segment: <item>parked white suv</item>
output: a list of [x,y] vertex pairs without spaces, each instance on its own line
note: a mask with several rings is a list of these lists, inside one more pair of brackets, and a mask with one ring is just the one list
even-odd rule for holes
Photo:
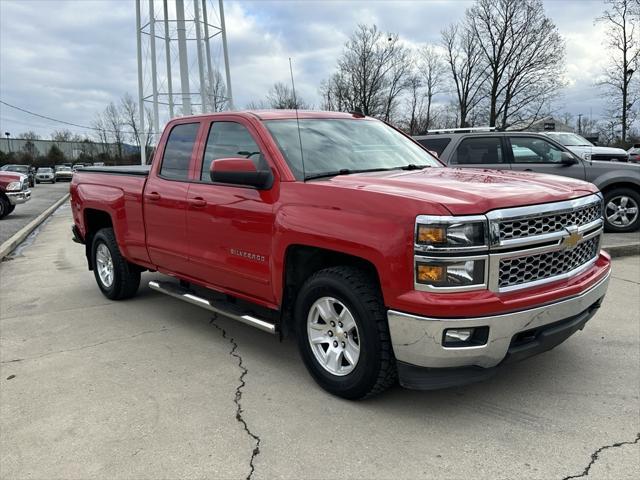
[[566,132],[543,132],[548,136],[560,143],[584,160],[605,161],[619,161],[628,162],[628,154],[625,150],[618,148],[596,146],[583,137],[574,133]]

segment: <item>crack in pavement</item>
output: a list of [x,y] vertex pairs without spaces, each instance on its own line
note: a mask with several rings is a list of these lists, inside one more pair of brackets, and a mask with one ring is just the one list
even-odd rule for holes
[[119,341],[131,339],[143,335],[168,331],[172,329],[164,327],[157,330],[150,330],[137,333],[132,335],[110,339],[92,344],[52,352],[44,353],[36,356],[2,361],[1,360],[0,364],[4,364],[27,361],[41,358],[62,353],[77,351]]
[[245,480],[250,480],[255,471],[254,460],[260,452],[260,447],[261,439],[249,429],[248,425],[243,416],[243,409],[241,403],[243,393],[242,390],[246,384],[244,377],[248,374],[248,369],[244,366],[242,358],[237,352],[238,346],[233,337],[228,337],[225,329],[215,323],[216,317],[214,316],[209,323],[221,332],[223,339],[227,339],[232,346],[229,354],[238,360],[238,366],[242,372],[238,379],[239,383],[235,392],[234,402],[236,405],[236,413],[235,417],[238,422],[242,424],[244,431],[256,442],[249,463],[250,471]]
[[591,468],[598,458],[600,453],[605,450],[622,446],[627,445],[637,444],[640,440],[640,433],[638,433],[634,441],[629,441],[619,442],[601,447],[591,454],[591,460],[585,468],[582,473],[565,477],[561,480],[567,480],[580,478],[585,477],[588,475]]
[[640,282],[635,281],[620,277],[614,276],[612,276],[612,278],[618,280],[626,282],[631,283],[638,285],[640,285]]

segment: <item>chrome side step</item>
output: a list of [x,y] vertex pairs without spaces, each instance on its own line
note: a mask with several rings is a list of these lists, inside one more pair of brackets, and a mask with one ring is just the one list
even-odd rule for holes
[[189,291],[171,282],[166,282],[150,281],[148,284],[150,288],[162,293],[179,299],[191,304],[201,307],[218,314],[228,317],[272,334],[277,334],[275,325],[264,320],[249,315],[223,308],[222,302],[213,302],[204,298],[195,295]]

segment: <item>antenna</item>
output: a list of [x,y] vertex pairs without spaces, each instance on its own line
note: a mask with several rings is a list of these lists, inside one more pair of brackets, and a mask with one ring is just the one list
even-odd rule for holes
[[303,181],[306,180],[306,175],[304,163],[303,149],[301,137],[301,133],[299,121],[297,102],[297,98],[295,88],[294,78],[293,74],[291,57],[289,57],[289,62],[293,95],[294,99],[294,103],[298,133],[300,150],[302,168],[303,176]]

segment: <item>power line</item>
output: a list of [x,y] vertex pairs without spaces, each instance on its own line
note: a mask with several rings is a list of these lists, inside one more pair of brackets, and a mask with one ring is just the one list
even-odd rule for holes
[[[122,131],[118,132],[114,130],[103,129],[95,127],[78,124],[54,118],[45,115],[39,114],[17,106],[8,103],[4,101],[0,100],[1,104],[30,115],[41,118],[58,123],[85,129],[101,132],[115,133],[130,134],[135,134],[131,131]],[[159,132],[148,132],[151,134],[159,134]]]

